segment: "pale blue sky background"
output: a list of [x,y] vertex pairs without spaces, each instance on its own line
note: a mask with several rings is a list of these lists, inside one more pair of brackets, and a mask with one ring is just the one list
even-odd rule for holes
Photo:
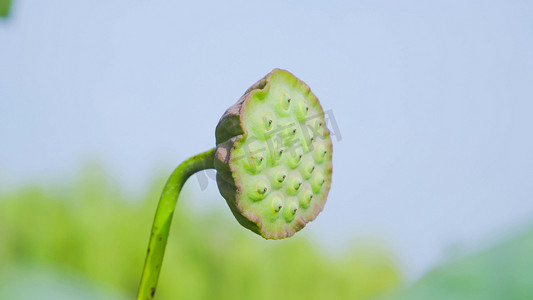
[[[344,139],[334,145],[334,181],[324,213],[304,231],[333,250],[343,249],[354,239],[371,235],[388,243],[411,278],[417,277],[445,258],[450,249],[473,247],[533,221],[533,1],[210,1],[33,1],[15,0],[11,18],[0,22],[0,184],[4,190],[31,182],[49,183],[71,178],[87,160],[100,159],[107,165],[117,182],[134,193],[144,191],[159,172],[170,173],[176,164],[191,155],[214,146],[214,129],[221,115],[254,82],[275,67],[288,69],[310,85],[325,109],[332,109]],[[203,193],[195,179],[186,188],[199,197],[199,208],[214,207],[228,211],[213,182]]]

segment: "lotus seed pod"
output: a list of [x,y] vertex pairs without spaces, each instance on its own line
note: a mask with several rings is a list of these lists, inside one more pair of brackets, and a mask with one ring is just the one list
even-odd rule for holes
[[215,167],[217,171],[217,182],[220,192],[225,199],[235,217],[243,226],[268,239],[278,239],[292,236],[309,222],[315,219],[324,207],[331,184],[332,166],[332,145],[330,133],[325,124],[324,113],[316,97],[306,84],[285,70],[275,69],[249,88],[240,99],[223,114],[216,129],[216,138]]

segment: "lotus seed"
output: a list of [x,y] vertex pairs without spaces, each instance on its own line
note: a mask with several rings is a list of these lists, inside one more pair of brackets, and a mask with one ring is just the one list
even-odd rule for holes
[[256,183],[255,188],[254,190],[248,193],[248,197],[253,200],[256,201],[262,200],[266,195],[269,189],[268,184],[266,181],[261,179]]
[[301,181],[297,182],[297,183],[293,185],[293,188],[296,190],[298,190],[302,184],[302,182]]
[[296,168],[300,162],[303,156],[303,152],[301,148],[296,148],[298,149],[294,149],[292,155],[292,159],[291,159],[289,164],[292,169]]
[[276,195],[273,199],[272,202],[272,207],[275,213],[279,213],[281,210],[283,206],[282,205],[282,201],[281,197]]
[[325,179],[323,173],[320,171],[318,171],[313,177],[311,180],[312,182],[313,193],[318,193],[325,182]]
[[311,176],[316,167],[313,161],[309,159],[304,164],[303,162],[302,174],[305,179],[309,179]]
[[283,149],[279,149],[278,151],[276,148],[272,154],[273,158],[271,162],[272,165],[274,166],[278,165],[281,159],[282,155],[284,151]]
[[280,170],[275,173],[273,178],[275,179],[271,181],[274,188],[278,189],[282,187],[287,177],[287,173],[283,170]]
[[270,131],[271,130],[273,126],[272,127],[273,120],[271,116],[269,115],[267,115],[263,117],[263,124],[264,128],[266,131]]
[[251,155],[247,161],[246,159],[245,167],[250,173],[254,174],[258,172],[262,169],[263,169],[264,165],[263,160],[264,162],[264,157],[260,154],[258,155]]
[[291,101],[291,99],[286,93],[282,93],[280,107],[283,109],[279,111],[281,112],[281,114],[285,116],[289,110]]
[[300,99],[296,102],[294,113],[295,111],[295,116],[296,116],[298,120],[302,120],[307,116],[308,110],[308,106],[306,106],[306,104],[304,100]]
[[285,179],[288,176],[283,172],[279,172],[278,175],[277,180],[279,183],[283,183]]
[[299,196],[300,204],[303,208],[308,208],[314,196],[311,190],[307,187],[305,190],[301,192]]
[[327,151],[326,147],[322,144],[319,145],[319,146],[314,149],[313,157],[317,163],[322,163],[327,153]]
[[294,202],[291,202],[288,207],[287,206],[285,210],[284,208],[284,219],[287,221],[285,222],[290,222],[293,220],[296,213],[298,209],[298,204]]
[[303,183],[302,178],[298,177],[300,176],[295,176],[295,177],[291,179],[290,184],[287,188],[287,194],[292,195],[296,195],[302,184]]

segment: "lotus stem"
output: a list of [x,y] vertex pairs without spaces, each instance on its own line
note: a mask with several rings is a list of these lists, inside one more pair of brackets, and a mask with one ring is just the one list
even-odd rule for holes
[[149,240],[148,248],[138,293],[137,300],[142,300],[153,299],[155,294],[165,251],[171,223],[173,215],[179,194],[184,184],[191,175],[202,170],[214,168],[214,158],[215,148],[194,156],[186,160],[175,169],[167,181],[162,193],[155,215]]

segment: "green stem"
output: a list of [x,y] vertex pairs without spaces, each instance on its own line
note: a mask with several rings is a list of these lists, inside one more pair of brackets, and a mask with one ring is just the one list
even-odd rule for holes
[[139,300],[153,299],[155,293],[163,259],[172,218],[177,200],[181,189],[188,178],[196,172],[206,169],[214,168],[214,156],[215,148],[194,156],[186,160],[177,167],[168,179],[163,191],[158,205],[153,223],[144,267],[137,298]]

